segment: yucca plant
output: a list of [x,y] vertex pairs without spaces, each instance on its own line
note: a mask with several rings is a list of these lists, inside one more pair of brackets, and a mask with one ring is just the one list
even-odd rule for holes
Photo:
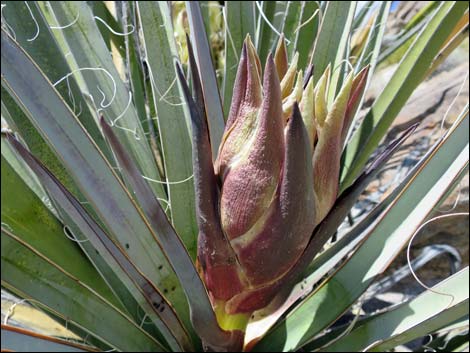
[[420,226],[468,170],[468,105],[449,129],[394,191],[337,242],[329,243],[363,191],[416,127],[412,127],[383,148],[377,148],[412,92],[464,38],[468,30],[468,2],[438,2],[425,15],[419,14],[420,30],[402,58],[392,78],[363,118],[358,113],[378,61],[391,1],[359,7],[357,2],[190,2],[175,4],[162,2],[36,2],[2,2],[2,287],[37,306],[76,335],[76,342],[40,335],[8,325],[2,325],[2,349],[27,350],[211,351],[386,350],[439,330],[468,327],[468,267],[408,302],[328,331],[334,322],[363,299],[363,295],[413,237]]

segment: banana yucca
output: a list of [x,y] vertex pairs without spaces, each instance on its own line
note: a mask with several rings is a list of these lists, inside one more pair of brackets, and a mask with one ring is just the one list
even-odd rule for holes
[[414,38],[391,80],[363,117],[357,119],[367,86],[383,53],[401,52],[400,44],[382,51],[384,31],[391,1],[360,9],[356,2],[188,2],[2,2],[2,288],[32,303],[67,328],[75,343],[11,326],[19,317],[11,307],[2,326],[2,349],[62,349],[136,351],[209,351],[386,350],[433,332],[468,325],[468,267],[408,302],[347,322],[348,327],[333,324],[359,302],[415,234],[419,226],[465,172],[468,161],[468,109],[463,111],[449,130],[399,185],[352,229],[327,246],[366,187],[415,129],[415,125],[377,151],[390,125],[419,83],[463,40],[468,29],[468,4],[461,2],[432,3],[426,16],[420,14],[404,37]]

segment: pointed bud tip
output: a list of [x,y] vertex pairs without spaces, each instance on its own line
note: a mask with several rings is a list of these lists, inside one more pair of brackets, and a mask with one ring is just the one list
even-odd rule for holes
[[420,121],[412,125],[407,129],[403,133],[388,144],[385,148],[370,164],[363,172],[363,176],[369,174],[375,170],[382,168],[383,164],[388,160],[390,156],[394,154],[397,149],[415,132],[417,128],[420,124]]
[[267,58],[266,61],[264,72],[264,80],[263,84],[264,86],[269,83],[266,81],[267,75],[272,76],[272,75],[275,71],[277,75],[277,72],[276,67],[272,53],[269,53]]
[[179,81],[181,82],[179,83],[183,83],[184,79],[184,76],[182,70],[181,64],[176,60],[175,61],[175,67]]
[[274,61],[273,55],[270,51],[268,54],[268,56],[266,60],[265,69],[267,69],[267,68],[272,66],[273,68],[275,64]]
[[293,58],[293,63],[294,61],[297,62],[299,58],[299,53],[300,52],[296,51]]
[[284,33],[281,33],[279,37],[278,43],[276,47],[276,54],[281,54],[281,51],[283,55],[287,55],[286,48],[287,50],[286,45]]
[[285,42],[284,34],[281,34],[280,36],[275,50],[274,59],[278,73],[279,78],[282,80],[288,69],[288,59],[287,50]]
[[368,64],[363,70],[363,75],[364,79],[367,79],[369,75],[370,71],[370,64]]
[[300,109],[299,106],[298,101],[295,101],[293,107],[293,114],[292,112],[293,117],[296,116],[296,120],[298,117],[301,117]]
[[105,119],[103,114],[100,114],[99,119],[100,124],[103,129],[105,129],[109,127],[110,125]]
[[313,76],[314,70],[314,66],[313,64],[309,64],[304,75],[303,82],[303,89],[305,89],[312,78]]
[[186,38],[186,42],[188,49],[188,50],[190,57],[194,58],[192,45],[190,37],[188,33],[186,32],[185,34]]
[[291,114],[288,123],[288,124],[291,130],[292,129],[299,126],[299,124],[302,124],[303,126],[303,121],[299,105],[297,100],[296,100],[293,105],[292,113]]
[[358,73],[357,77],[362,76],[363,78],[368,76],[370,69],[370,64],[367,65],[361,69],[362,70]]
[[246,40],[243,43],[241,56],[240,58],[239,65],[243,65],[244,59],[245,61],[248,55],[248,46]]
[[12,131],[4,130],[2,128],[2,130],[1,134],[7,138],[7,140],[11,141],[16,139],[14,133]]
[[326,68],[324,72],[325,75],[327,73],[328,75],[328,77],[331,72],[331,63],[329,63]]
[[251,38],[251,35],[248,33],[245,38],[244,43],[244,45],[247,45],[254,46]]

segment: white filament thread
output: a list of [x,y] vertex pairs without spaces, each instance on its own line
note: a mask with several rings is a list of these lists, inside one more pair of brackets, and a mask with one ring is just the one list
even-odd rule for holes
[[74,20],[70,23],[66,25],[49,25],[49,28],[55,30],[60,30],[65,29],[72,26],[73,25],[78,22],[80,15],[80,14],[78,11],[77,14]]
[[105,73],[111,80],[113,84],[113,90],[112,96],[108,104],[104,104],[105,98],[103,91],[98,87],[98,89],[104,97],[100,104],[102,108],[106,108],[110,106],[114,100],[116,96],[117,90],[117,86],[115,80],[111,74],[110,75],[109,71],[103,68],[95,67],[85,67],[81,68],[78,68],[67,74],[61,78],[53,84],[54,87],[70,76],[75,74],[76,72],[89,70],[92,71],[101,71]]
[[[76,237],[70,228],[66,225],[63,226],[63,231],[66,237],[70,240],[77,243],[83,243],[88,241],[88,239],[83,239],[81,240]],[[71,235],[67,234],[70,233]]]
[[99,21],[100,22],[112,33],[118,36],[126,36],[131,34],[134,33],[135,29],[134,25],[130,24],[127,25],[128,28],[131,27],[131,29],[129,32],[121,33],[117,32],[111,28],[109,24],[105,22],[102,18],[98,16],[94,16],[94,19]]
[[144,179],[155,183],[169,185],[173,185],[182,184],[192,179],[194,175],[195,174],[193,174],[188,177],[182,180],[178,181],[161,181],[150,178],[143,175],[142,176]]
[[[267,18],[265,14],[259,1],[255,1],[255,3],[257,7],[260,14],[264,20],[273,31],[275,33],[279,36],[281,36],[281,34]],[[292,42],[290,40],[285,37],[286,45],[288,45]]]
[[24,303],[30,303],[34,306],[33,304],[35,303],[40,305],[42,304],[38,301],[34,299],[22,299],[17,302],[13,303],[9,308],[5,316],[3,324],[6,325],[8,324],[8,319],[14,315],[14,310],[16,307],[17,306]]
[[124,116],[131,104],[132,98],[132,93],[133,92],[129,91],[129,95],[128,102],[125,108],[121,114],[113,120],[110,123],[111,126],[114,126],[116,123],[118,121]]
[[15,41],[16,41],[17,38],[16,33],[13,29],[8,23],[3,13],[4,7],[5,9],[7,5],[5,4],[1,4],[1,8],[0,12],[1,14],[1,19],[2,23],[7,29],[10,33]]
[[28,39],[26,40],[30,42],[31,42],[35,40],[39,35],[40,31],[39,25],[27,1],[24,1],[25,4],[35,24],[36,28],[36,32],[34,36],[32,38]]
[[431,288],[422,282],[418,277],[414,271],[411,265],[410,252],[411,246],[414,239],[420,232],[425,226],[437,220],[451,217],[460,216],[467,216],[468,218],[469,212],[464,212],[462,213],[455,213],[444,215],[434,217],[425,222],[415,231],[410,240],[407,247],[407,261],[409,269],[412,275],[419,284],[424,288],[436,294],[446,296],[451,298],[451,302],[448,305],[445,310],[451,306],[455,298],[452,294],[440,292],[436,290]]
[[469,75],[469,71],[467,70],[465,77],[461,85],[457,94],[454,98],[453,100],[448,107],[441,122],[440,129],[441,133],[443,131],[446,120],[449,113],[451,109],[455,103],[462,92]]
[[295,29],[294,34],[296,33],[302,28],[311,22],[317,15],[321,15],[321,12],[319,7],[307,20],[302,23]]
[[[224,6],[222,9],[222,16],[224,21],[226,33],[226,36],[228,33],[228,38],[229,38],[233,53],[236,59],[236,62],[240,61],[239,60],[239,59],[236,47],[234,43],[233,38],[230,31],[227,20],[226,15],[226,10]],[[232,69],[231,67],[230,70]]]

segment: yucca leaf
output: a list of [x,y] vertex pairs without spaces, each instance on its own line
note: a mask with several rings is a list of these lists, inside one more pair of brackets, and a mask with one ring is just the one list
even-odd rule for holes
[[[48,25],[44,23],[41,13],[37,10],[35,4],[29,4],[39,25],[39,35],[34,41],[29,42],[24,38],[20,41],[34,57],[36,61],[45,71],[53,82],[59,79],[65,74],[71,71],[58,48],[56,49],[55,40],[51,34]],[[88,210],[92,210],[85,201],[85,197],[77,190],[75,185],[61,163],[52,152],[21,110],[5,91],[2,86],[2,102],[8,103],[9,107],[14,110],[15,124],[15,131],[21,131],[22,137],[24,137],[30,146],[57,176],[83,201]],[[104,276],[112,289],[124,303],[131,316],[139,323],[142,318],[141,311],[120,281],[111,271],[107,265],[88,242],[79,242],[80,246],[94,264]],[[110,151],[105,143],[93,117],[91,117],[86,101],[82,99],[74,78],[71,76],[68,83],[57,87],[64,99],[70,101],[70,94],[74,93],[74,101],[68,103],[90,132],[96,131],[99,137],[93,140],[101,142],[100,149],[105,152],[110,160]],[[21,27],[26,27],[24,31],[28,34],[33,33],[34,22],[24,20],[26,7],[15,6],[15,13],[9,12],[9,19],[16,29],[17,38]],[[78,239],[83,239],[83,234],[69,223],[69,228]],[[152,333],[154,329],[151,324],[144,327]],[[111,33],[106,27],[102,26],[102,33]],[[86,114],[90,115],[91,121],[83,120]],[[113,39],[122,38],[112,34]],[[54,58],[54,60],[45,60],[48,58]],[[54,53],[49,53],[55,49]],[[69,93],[69,85],[71,90]]]
[[426,5],[421,8],[404,26],[400,32],[394,36],[388,36],[385,41],[390,44],[383,49],[378,58],[378,63],[391,64],[398,63],[408,49],[418,33],[426,24],[429,18],[440,4],[440,1],[429,1]]
[[438,330],[437,333],[447,332],[456,329],[464,329],[469,326],[469,316],[467,315],[463,315],[462,317],[457,320],[456,320],[450,324],[443,327]]
[[[31,247],[35,249],[69,273],[80,280],[85,284],[93,288],[115,306],[124,309],[97,272],[80,251],[66,236],[63,226],[45,205],[23,181],[2,155],[1,168],[1,183],[3,191],[1,195],[1,212],[2,224]],[[2,144],[2,151],[8,147]]]
[[[22,4],[20,3],[7,5],[4,10],[4,15],[8,17],[8,22],[15,32],[17,42],[31,57],[51,82],[55,82],[71,71],[52,34],[50,29],[36,3],[37,2],[29,1]],[[74,77],[69,77],[65,84],[57,86],[57,90],[70,107],[78,117],[81,122],[87,129],[90,135],[107,157],[111,159],[111,155],[98,128],[97,122],[94,118],[79,89]],[[25,139],[29,139],[29,135],[31,135],[31,143],[35,143],[37,138],[34,137],[34,131],[28,130]],[[16,126],[23,128],[21,119],[15,115],[13,117],[15,121],[19,120]],[[24,20],[29,16],[33,16],[36,21]]]
[[[18,174],[21,179],[27,186],[31,190],[36,194],[38,198],[44,202],[48,197],[46,192],[42,186],[37,178],[27,165],[20,159],[2,137],[1,142],[1,154],[4,159],[11,165],[14,171]],[[3,102],[1,103],[2,111],[2,119],[10,113],[4,108]]]
[[[74,2],[51,2],[49,7],[59,24],[64,25],[73,24],[60,31],[63,35],[77,65],[86,86],[81,88],[88,92],[91,106],[94,111],[96,122],[98,121],[98,113],[102,112],[115,125],[120,139],[126,146],[143,171],[144,176],[153,179],[159,179],[159,175],[154,158],[143,132],[140,120],[144,118],[137,115],[129,88],[121,81],[121,77],[113,62],[109,51],[98,27],[97,21],[87,3],[82,1]],[[166,194],[161,184],[155,183],[151,186],[160,198],[166,199]],[[55,86],[64,85],[65,81],[55,81]],[[54,27],[58,23],[49,23]]]
[[320,20],[320,16],[319,3],[316,1],[301,1],[301,12],[300,21],[294,29],[295,39],[294,43],[296,52],[299,52],[299,59],[298,64],[300,68],[307,67],[314,43],[318,32]]
[[354,111],[346,118],[348,128],[343,127],[344,142],[348,140],[351,132],[349,127],[354,126],[355,117],[358,109],[361,107],[364,99],[364,94],[371,79],[372,79],[377,62],[377,58],[379,54],[382,43],[383,35],[385,31],[388,15],[390,11],[391,4],[390,0],[382,2],[373,22],[363,50],[362,50],[359,58],[355,58],[356,63],[355,66],[355,72],[358,76],[366,67],[368,71],[366,78],[366,81],[363,85],[362,91],[356,101]]
[[[283,5],[279,2],[275,1],[261,1],[259,2],[255,2],[256,8],[255,7],[256,27],[256,40],[255,42],[258,54],[263,66],[264,64],[269,52],[272,50],[273,44],[277,43],[278,39],[278,34],[274,32],[270,25],[274,25],[277,13],[283,13],[277,8]],[[281,26],[275,31],[279,32]],[[282,21],[278,21],[282,25]],[[225,98],[224,103],[225,105]]]
[[368,351],[382,352],[433,332],[451,323],[457,318],[469,312],[469,275],[468,266],[451,277],[432,287],[433,292],[428,290],[412,300],[397,307],[368,319],[364,324],[357,325],[348,335],[341,338],[332,344],[322,348],[322,351],[339,352],[346,350],[359,351],[363,350],[367,347]]
[[387,48],[382,50],[377,59],[378,65],[390,65],[394,64],[399,63],[409,49],[411,45],[416,38],[419,32],[427,25],[427,21],[423,21],[411,29],[407,31],[397,38],[394,38],[391,45]]
[[[67,216],[57,204],[52,205],[50,200],[36,176],[6,141],[2,136],[2,190],[6,190],[2,194],[2,222],[13,230],[18,226],[16,233],[22,239],[30,245],[37,248],[73,275],[88,284],[114,304],[124,310],[140,324],[142,317],[141,310],[118,278],[81,232],[72,222],[68,222]],[[76,243],[84,252],[96,269],[96,271],[78,250],[76,246],[66,237],[78,239]],[[153,334],[155,330],[153,325],[145,324],[144,328]],[[62,222],[66,223],[67,227],[56,219],[57,212],[63,217]],[[45,234],[49,236],[37,237]],[[4,159],[9,163],[4,163]],[[104,280],[100,278],[100,273]]]
[[417,350],[423,351],[427,349],[444,350],[450,352],[455,352],[456,351],[463,352],[468,344],[469,339],[468,338],[469,318],[468,314],[457,320],[451,324],[444,327],[432,334],[434,339],[430,342],[423,342],[421,346]]
[[[55,174],[62,183],[67,186],[76,197],[82,201],[87,209],[94,214],[93,208],[89,206],[85,196],[81,193],[76,184],[66,170],[63,164],[43,138],[35,128],[26,114],[2,85],[2,116],[11,126],[14,131],[20,133],[23,139],[30,149],[34,149],[39,157]],[[42,201],[46,204],[51,203],[50,199],[45,190],[40,185],[36,188],[34,175],[29,168],[25,173],[21,173],[21,177],[34,189]],[[4,142],[2,137],[2,154],[11,162],[18,157],[8,155],[9,146],[5,146],[5,151],[3,150]],[[88,254],[93,257],[94,251]],[[18,168],[14,169],[18,172]],[[53,212],[57,212],[56,208]],[[111,152],[108,148],[109,153]]]
[[[160,177],[165,176],[161,147],[158,137],[157,125],[155,121],[152,117],[156,117],[156,108],[152,94],[150,78],[144,76],[146,71],[145,62],[141,57],[140,53],[142,52],[141,43],[139,39],[138,32],[134,31],[132,34],[124,37],[126,56],[127,71],[130,81],[130,87],[132,88],[134,104],[142,123],[142,127],[148,140],[156,161]],[[123,17],[122,22],[124,28],[132,28],[138,25],[135,2],[123,2],[122,7]],[[147,112],[147,106],[150,110]]]
[[[227,118],[230,110],[236,73],[244,40],[248,33],[253,39],[256,33],[255,8],[255,1],[227,1],[224,8],[226,21],[225,24],[225,67],[223,85],[223,103],[225,118]],[[223,132],[222,128],[219,141],[217,139],[216,151],[217,151]],[[263,63],[267,55],[267,49],[265,55],[259,57]],[[209,119],[209,128],[212,129],[212,121]],[[198,60],[199,67],[204,61]],[[203,73],[201,69],[201,76],[204,77]],[[271,7],[273,5],[265,5]],[[212,141],[212,133],[211,135],[211,143]],[[187,3],[193,3],[188,1]]]
[[2,226],[2,247],[1,251],[2,285],[21,297],[34,300],[41,303],[45,309],[83,328],[89,333],[115,349],[126,350],[134,349],[164,351],[164,347],[144,331],[127,316],[90,288],[33,249],[8,230]]
[[198,1],[203,21],[202,20],[205,29],[205,33],[208,41],[210,41],[211,27],[211,19],[210,14],[211,16],[210,7],[213,6],[219,6],[218,4],[210,3],[209,1],[205,0],[203,1]]
[[464,15],[467,21],[458,31],[455,35],[450,38],[450,39],[441,50],[436,57],[432,63],[425,76],[427,76],[433,73],[447,58],[464,40],[468,38],[469,27],[468,16],[468,12],[467,15]]
[[43,335],[35,332],[12,326],[1,324],[1,333],[2,351],[12,350],[13,351],[34,351],[53,352],[57,351],[64,352],[92,352],[97,350],[90,346],[88,346],[70,342],[65,340]]
[[459,342],[461,343],[453,348],[452,347],[452,352],[465,352],[465,350],[467,350],[470,344],[468,340],[464,340]]
[[177,50],[173,35],[169,5],[165,2],[139,2],[137,5],[139,20],[142,24],[145,53],[149,67],[149,74],[157,116],[158,130],[161,144],[168,196],[168,205],[172,223],[194,260],[196,254],[196,223],[194,209],[194,190],[192,180],[191,141],[183,103],[178,85],[174,65],[174,59],[177,55]]
[[429,1],[426,5],[421,8],[408,22],[404,25],[403,30],[405,32],[411,29],[421,22],[438,7],[439,3],[439,1]]
[[148,278],[146,278],[129,258],[122,248],[117,245],[100,227],[92,218],[81,205],[40,162],[21,145],[12,135],[8,135],[8,140],[34,172],[49,191],[54,199],[63,209],[74,223],[82,232],[115,272],[137,301],[144,309],[147,315],[151,318],[162,333],[172,349],[189,349],[191,345],[189,338],[173,309],[166,299]]
[[7,85],[21,100],[24,109],[30,113],[28,117],[41,134],[63,161],[66,168],[97,213],[110,235],[119,242],[142,272],[159,287],[168,291],[167,296],[185,322],[190,325],[188,305],[178,281],[167,260],[158,245],[154,234],[130,195],[103,156],[50,84],[38,69],[8,35],[2,29],[2,85]]
[[[286,318],[280,321],[260,343],[255,349],[289,350],[301,346],[310,340],[323,329],[335,321],[386,268],[408,241],[420,224],[425,219],[442,197],[447,189],[468,163],[468,116],[460,118],[443,140],[439,141],[425,158],[426,162],[393,203],[386,213],[368,234],[356,252],[329,278],[288,314]],[[288,329],[289,335],[284,337],[281,332]],[[312,313],[316,313],[312,321]]]
[[452,40],[462,29],[467,27],[469,23],[470,19],[470,15],[468,11],[466,11],[455,25],[451,33],[447,38],[443,44],[441,49],[448,45]]
[[315,66],[313,77],[315,84],[320,78],[329,64],[331,65],[332,75],[331,74],[330,88],[328,98],[328,102],[332,102],[338,89],[341,85],[343,73],[341,69],[342,63],[345,58],[345,52],[356,6],[356,1],[341,2],[328,2],[324,13],[310,63]]
[[56,203],[56,207],[60,210],[64,223],[66,224],[71,236],[78,239],[78,244],[94,266],[123,305],[128,315],[146,331],[154,337],[158,337],[160,341],[164,341],[160,332],[152,320],[147,319],[145,312],[141,307],[136,299],[128,288],[123,282],[121,278],[121,274],[116,271],[94,246],[83,233],[80,227],[74,221],[71,217],[60,205]]
[[281,32],[287,36],[289,43],[287,47],[290,59],[294,56],[295,52],[299,52],[298,64],[299,68],[305,68],[308,63],[310,54],[316,38],[321,16],[320,17],[319,3],[315,1],[289,1],[286,6],[285,13],[281,29]]
[[354,18],[352,26],[352,30],[355,31],[363,24],[364,18],[369,14],[372,7],[373,7],[374,1],[364,1],[361,7],[357,10],[355,15]]
[[62,163],[47,144],[43,137],[38,132],[25,113],[9,92],[6,90],[2,84],[1,90],[2,108],[2,117],[4,118],[14,131],[19,132],[29,148],[34,149],[39,157],[74,194],[85,201],[77,187],[70,176],[64,168]]
[[2,307],[7,310],[5,318],[3,322],[7,324],[30,329],[48,336],[60,337],[62,339],[70,340],[76,342],[81,342],[83,337],[87,337],[84,343],[103,350],[109,350],[109,346],[93,336],[89,335],[87,331],[49,311],[46,310],[33,300],[24,298],[21,300],[9,290],[2,286],[4,297]]
[[[194,57],[197,63],[200,74],[204,79],[201,84],[204,97],[204,104],[209,127],[209,131],[211,142],[213,159],[215,160],[222,137],[225,125],[224,122],[224,113],[218,87],[214,69],[213,67],[211,54],[199,5],[195,2],[188,1],[186,4],[192,41],[194,45]],[[227,83],[227,77],[224,75],[224,83]],[[249,4],[249,2],[241,2],[241,4]],[[229,82],[232,88],[233,82]],[[234,65],[236,66],[238,62],[237,60]]]
[[[2,193],[2,221],[6,224],[14,223],[21,227],[21,232],[15,233],[30,245],[38,245],[47,257],[59,255],[62,260],[79,269],[83,267],[92,269],[90,273],[84,274],[76,273],[64,263],[59,262],[68,272],[88,283],[88,279],[94,282],[89,285],[106,297],[116,305],[120,305],[139,323],[142,319],[139,307],[122,283],[88,241],[82,241],[85,237],[78,228],[68,221],[67,216],[57,204],[53,205],[48,195],[33,172],[2,137],[2,190],[9,190]],[[101,280],[100,276],[85,259],[79,261],[81,254],[66,236],[78,239],[77,243],[104,279],[106,283]],[[50,234],[50,239],[37,238],[37,234]],[[145,325],[145,329],[152,333],[155,329],[150,325]],[[57,219],[57,212],[67,225],[61,224]],[[70,248],[74,250],[75,256],[68,252]],[[84,207],[88,206],[88,202],[83,202]],[[116,294],[111,294],[107,286]],[[33,191],[38,196],[34,197]],[[8,162],[4,164],[4,158]],[[30,215],[34,210],[34,216]],[[116,295],[120,301],[116,301]]]
[[361,53],[360,57],[359,57],[355,68],[355,72],[358,73],[364,66],[370,65],[370,72],[368,82],[373,74],[377,63],[377,59],[382,45],[382,41],[391,5],[391,1],[382,1],[381,4],[372,26],[364,48]]
[[[141,120],[143,129],[148,139],[155,138],[154,122],[146,112],[146,97],[144,85],[143,63],[140,57],[139,52],[137,32],[133,33],[124,37],[124,41],[127,71],[129,78],[129,83],[133,93],[133,100],[137,113]],[[129,29],[137,25],[136,22],[135,3],[126,1],[122,3],[123,20],[122,18],[122,26]],[[150,144],[153,151],[156,147],[150,141]],[[159,174],[163,174],[162,169]]]
[[456,2],[443,2],[439,7],[432,18],[419,35],[401,62],[389,83],[376,100],[348,144],[343,155],[343,167],[341,179],[342,190],[349,186],[362,169],[372,152],[376,148],[397,115],[419,83],[423,80],[431,62],[439,52],[440,48],[453,29],[453,24],[461,17],[468,7],[468,3]]
[[124,67],[125,51],[125,38],[131,35],[117,35],[117,33],[121,34],[133,32],[131,27],[124,30],[121,25],[121,18],[118,18],[118,9],[115,3],[109,2],[107,3],[103,1],[96,1],[88,3],[97,23],[97,26],[112,56],[113,62],[122,79],[125,80],[125,71]]
[[[295,53],[296,49],[296,36],[298,32],[297,30],[301,22],[302,10],[302,1],[287,1],[282,22],[282,26],[280,32],[287,36],[288,41],[290,45],[287,45],[288,57],[292,58]],[[314,38],[310,38],[312,45]],[[301,66],[299,65],[300,68],[302,68],[306,65]]]
[[[437,294],[432,292],[432,288],[408,300],[403,301],[397,305],[391,305],[369,314],[365,314],[361,313],[353,319],[355,323],[350,322],[333,327],[323,334],[301,348],[308,351],[328,350],[331,345],[333,350],[337,342],[350,340],[346,336],[345,332],[349,333],[358,328],[370,325],[370,322],[378,322],[383,317],[393,317],[399,313],[403,316],[404,325],[394,320],[383,324],[391,331],[396,330],[397,333],[406,331],[411,327],[410,333],[421,326],[425,326],[424,320],[420,321],[418,316],[434,315],[436,312],[431,308],[422,308],[422,312],[415,312],[408,315],[404,314],[405,310],[409,311],[411,304],[422,295],[431,302],[437,302],[430,293]],[[445,324],[437,329],[433,329],[433,334],[443,333],[464,328],[466,323],[468,327],[468,316],[463,315],[457,319],[452,319],[449,324]],[[362,350],[365,349],[367,338],[361,335],[356,335],[358,345],[364,345]],[[452,298],[445,293],[439,295],[447,298],[447,308],[453,307]],[[437,284],[437,286],[443,285],[455,275],[453,275]],[[369,349],[375,344],[382,342],[378,339],[373,343],[369,342]],[[444,312],[446,308],[438,305],[439,309],[437,313]],[[413,327],[413,319],[417,319],[417,327]],[[405,341],[400,341],[396,345],[408,343]],[[457,300],[456,304],[461,306],[461,300]],[[374,334],[374,329],[370,329],[372,337]],[[410,266],[415,267],[414,261],[412,261]],[[380,334],[380,329],[377,328],[376,333]],[[447,294],[452,288],[447,287]],[[465,282],[461,275],[460,281]],[[443,293],[435,287],[438,293]],[[459,288],[458,292],[462,292],[462,288]],[[394,336],[389,336],[392,341]],[[460,271],[465,272],[468,268]],[[409,269],[408,265],[403,266]],[[367,295],[367,299],[372,298]],[[462,297],[461,293],[457,294]],[[457,313],[455,317],[459,317]],[[410,320],[406,319],[410,316]],[[388,337],[384,340],[388,341]],[[356,347],[356,351],[360,349]],[[380,284],[380,281],[375,283]]]

